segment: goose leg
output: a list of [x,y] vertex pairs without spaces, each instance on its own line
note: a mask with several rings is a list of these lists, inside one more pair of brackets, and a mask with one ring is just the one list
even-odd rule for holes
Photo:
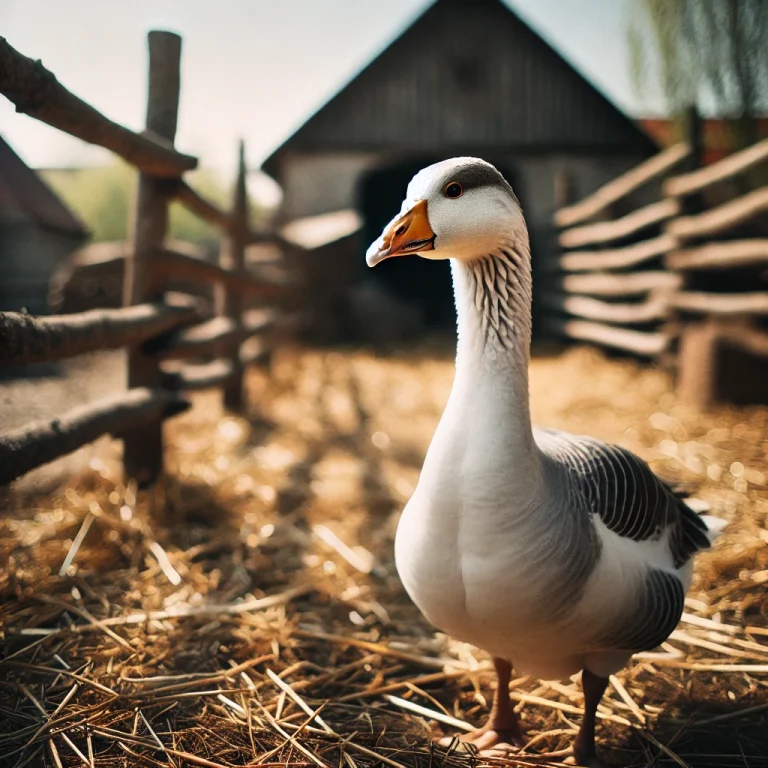
[[524,742],[518,719],[509,696],[509,685],[511,674],[511,662],[494,657],[494,664],[498,681],[490,713],[486,724],[481,728],[462,737],[461,741],[471,743],[480,751],[493,748],[502,749],[513,746],[521,746]]
[[582,684],[585,700],[585,714],[578,734],[574,743],[574,756],[578,765],[588,768],[605,768],[604,764],[597,756],[595,746],[595,732],[596,710],[608,684],[608,679],[595,675],[585,668],[582,673]]

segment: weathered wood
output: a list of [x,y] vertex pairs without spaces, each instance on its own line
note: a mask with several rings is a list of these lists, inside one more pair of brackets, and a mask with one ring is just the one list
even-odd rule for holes
[[626,296],[639,295],[652,291],[672,291],[678,289],[682,284],[682,276],[678,274],[659,271],[647,271],[624,274],[598,273],[579,275],[568,275],[563,278],[562,284],[565,291],[569,293],[619,297]]
[[175,306],[158,302],[117,309],[92,310],[77,314],[37,317],[15,312],[0,312],[0,365],[16,365],[56,361],[90,352],[136,345],[158,334],[194,321],[199,315],[193,306]]
[[575,248],[587,245],[612,242],[626,238],[650,227],[658,225],[677,215],[682,211],[678,199],[670,198],[647,205],[615,220],[582,225],[563,231],[559,236],[559,244],[565,248]]
[[139,388],[114,395],[94,403],[78,406],[57,419],[36,422],[16,431],[0,436],[0,485],[5,485],[34,469],[72,452],[106,434],[118,436],[127,431],[181,413],[189,408],[189,403],[173,393]]
[[[222,240],[220,255],[220,264],[222,268],[242,273],[245,268],[245,249],[250,237],[248,221],[247,172],[244,143],[239,143],[238,162],[238,171],[235,186],[232,212],[230,216],[231,227]],[[232,374],[224,384],[223,399],[226,409],[241,410],[243,403],[243,366],[240,359],[238,346],[232,353],[230,359]],[[217,311],[223,316],[230,319],[239,331],[243,328],[242,313],[244,305],[241,294],[220,284],[216,296]]]
[[669,298],[670,303],[675,309],[708,315],[732,316],[737,315],[768,315],[768,292],[718,293],[687,291],[673,293]]
[[[168,200],[158,179],[142,171],[139,179],[133,237],[133,251],[126,260],[124,288],[124,304],[129,305],[158,300],[162,293],[162,285],[155,279],[147,265],[153,251],[163,246],[168,224]],[[149,82],[146,127],[172,143],[176,134],[180,84],[181,38],[173,33],[154,31],[148,34],[149,54]],[[128,433],[124,441],[124,465],[127,476],[135,478],[142,487],[152,483],[163,470],[163,449],[162,420],[158,419]],[[138,348],[129,352],[128,367],[128,388],[145,387],[156,389],[162,387],[162,374],[157,361]]]
[[699,192],[714,184],[724,181],[768,161],[768,138],[750,147],[703,168],[668,179],[663,185],[663,192],[667,195],[680,197]]
[[717,327],[710,323],[701,323],[697,324],[688,324],[681,330],[677,366],[677,378],[676,389],[681,401],[700,409],[706,409],[712,404],[715,398],[717,363]]
[[[274,263],[256,264],[239,273],[203,259],[200,249],[191,244],[175,241],[166,246],[152,249],[145,265],[147,272],[153,280],[174,280],[198,283],[204,288],[211,283],[222,283],[230,290],[240,292],[255,298],[271,299],[280,297],[291,284],[287,273]],[[89,245],[80,250],[84,257],[58,281],[56,288],[58,292],[64,291],[68,282],[78,276],[91,273],[95,275],[106,274],[119,268],[132,250],[131,244],[126,242],[102,242]]]
[[678,361],[677,391],[684,401],[704,410],[720,399],[742,404],[765,403],[768,399],[765,383],[768,370],[768,333],[742,320],[728,320],[708,318],[702,322],[687,324],[682,331]]
[[547,318],[546,324],[552,331],[571,338],[622,350],[643,356],[656,356],[662,353],[667,349],[670,340],[667,334],[660,332],[645,332],[615,327],[594,322],[554,318]]
[[768,186],[752,191],[738,198],[699,214],[679,217],[668,223],[666,229],[667,233],[683,241],[723,234],[737,226],[746,223],[751,219],[768,211]]
[[739,267],[768,264],[768,239],[752,239],[710,243],[697,247],[672,251],[665,256],[665,264],[669,269],[687,271],[717,269],[727,269]]
[[237,270],[195,258],[168,248],[155,249],[151,268],[156,274],[168,279],[183,279],[204,284],[211,283],[221,284],[229,291],[259,298],[270,299],[280,297],[290,284],[287,276],[284,272],[274,269],[274,265],[268,265],[270,269],[261,269],[257,266]]
[[690,156],[691,149],[685,144],[681,143],[668,148],[601,187],[595,192],[577,203],[560,209],[555,213],[555,224],[559,227],[568,227],[588,220],[648,182],[664,174]]
[[27,114],[79,139],[108,149],[143,171],[158,176],[173,177],[196,167],[198,159],[178,152],[157,132],[150,131],[138,134],[110,120],[62,86],[51,72],[44,67],[41,61],[28,58],[14,49],[4,38],[0,37],[0,92],[14,104],[17,112]]
[[560,260],[560,264],[563,270],[576,272],[606,269],[621,269],[637,265],[663,255],[676,246],[676,239],[669,235],[663,235],[645,241],[622,248],[599,251],[576,251],[563,255]]
[[166,388],[176,391],[193,391],[221,387],[233,374],[233,367],[230,360],[215,360],[207,364],[195,365],[188,364],[175,371],[164,372]]
[[666,298],[659,296],[652,296],[645,301],[633,303],[613,303],[601,301],[587,296],[572,296],[565,294],[541,294],[538,299],[541,304],[551,309],[558,310],[584,319],[614,324],[641,324],[662,320],[668,315],[669,303]]
[[218,353],[222,350],[229,350],[252,336],[266,332],[275,325],[275,314],[267,310],[251,310],[244,317],[242,322],[237,322],[233,317],[219,316],[201,324],[163,335],[153,339],[145,345],[145,351],[154,357],[168,360],[173,359],[182,359]]
[[177,201],[193,213],[211,224],[224,230],[228,230],[232,224],[229,212],[224,211],[208,200],[182,180],[168,184],[167,191]]

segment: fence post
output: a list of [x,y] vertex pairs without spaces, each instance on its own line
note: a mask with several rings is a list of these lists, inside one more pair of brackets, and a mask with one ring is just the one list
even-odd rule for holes
[[[125,262],[124,305],[128,306],[161,297],[163,286],[153,279],[149,262],[153,249],[162,246],[167,231],[169,202],[156,178],[142,172],[139,176],[130,249]],[[173,33],[161,31],[150,31],[148,35],[149,69],[146,129],[172,144],[176,134],[180,86],[181,37]],[[124,465],[126,476],[136,479],[143,488],[152,483],[163,470],[163,448],[162,419],[125,434],[124,441]],[[160,388],[162,380],[159,364],[137,347],[128,350],[128,387]]]
[[[245,270],[245,251],[249,226],[248,215],[247,174],[244,143],[241,139],[239,146],[238,171],[235,186],[230,229],[223,237],[220,255],[220,265],[225,268],[240,271]],[[239,411],[243,404],[243,367],[240,356],[240,345],[238,344],[229,352],[232,366],[232,375],[223,388],[224,406],[228,409]],[[228,316],[238,324],[242,322],[243,301],[241,293],[220,285],[217,290],[217,309],[219,314]]]

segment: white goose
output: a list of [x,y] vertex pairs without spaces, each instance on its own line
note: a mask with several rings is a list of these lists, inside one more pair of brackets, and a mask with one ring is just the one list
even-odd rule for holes
[[528,384],[532,286],[528,234],[521,208],[509,184],[493,166],[476,158],[454,158],[425,168],[412,179],[400,212],[366,253],[369,267],[391,257],[414,254],[431,259],[451,259],[458,323],[456,374],[450,397],[425,459],[419,483],[399,522],[395,546],[396,564],[406,591],[428,620],[443,632],[488,651],[493,656],[499,683],[487,725],[467,737],[481,750],[522,739],[507,691],[511,669],[546,680],[563,679],[581,670],[586,712],[574,745],[574,756],[582,766],[603,766],[594,749],[595,711],[610,676],[626,664],[633,652],[655,648],[668,637],[679,621],[692,571],[692,555],[709,546],[721,521],[698,516],[636,456],[622,448],[587,437],[531,427]]

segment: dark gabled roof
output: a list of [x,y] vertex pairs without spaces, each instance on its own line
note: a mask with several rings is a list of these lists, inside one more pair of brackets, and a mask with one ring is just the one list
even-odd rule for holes
[[37,173],[28,167],[0,135],[0,222],[31,221],[44,228],[83,238],[87,235],[86,227],[43,180]]
[[437,0],[399,37],[311,117],[263,163],[264,170],[275,176],[280,155],[287,150],[432,151],[460,147],[522,149],[595,149],[652,153],[658,148],[644,132],[580,74],[501,0]]

